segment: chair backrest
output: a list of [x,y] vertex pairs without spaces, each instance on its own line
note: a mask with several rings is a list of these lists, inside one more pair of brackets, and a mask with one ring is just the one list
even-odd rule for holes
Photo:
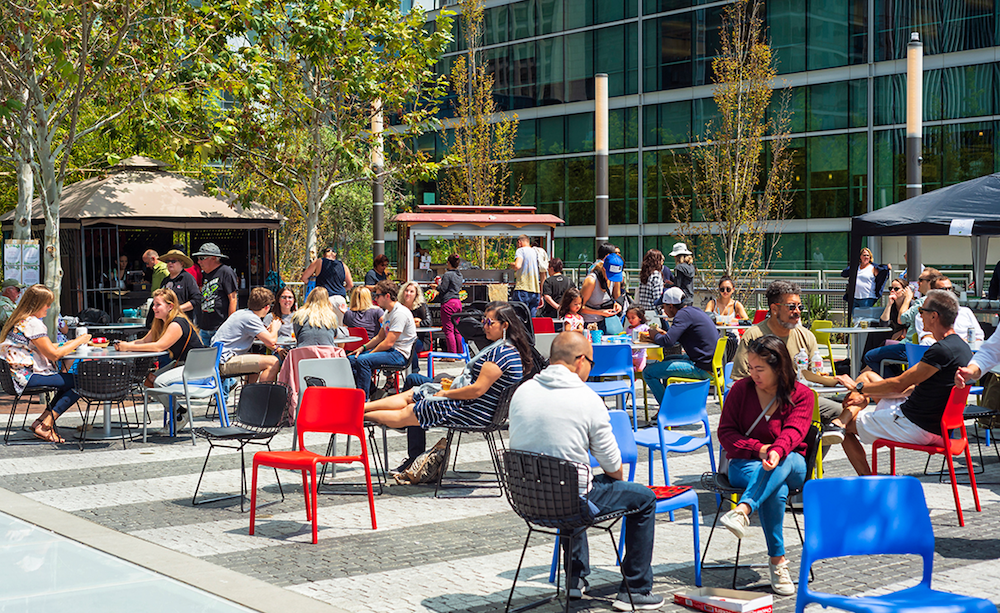
[[306,377],[317,377],[323,379],[326,387],[343,388],[355,388],[356,386],[349,360],[343,356],[333,358],[312,358],[300,360],[297,364],[297,368],[299,380],[299,390],[307,388]]
[[362,340],[350,343],[346,343],[342,346],[346,352],[351,352],[362,346],[371,340],[366,329],[359,327],[348,327],[349,336],[358,336]]
[[707,402],[710,380],[688,383],[677,383],[666,386],[661,407],[668,408],[658,412],[657,419],[658,425],[661,429],[704,422],[707,427]]
[[80,362],[74,377],[74,388],[82,397],[94,400],[111,400],[123,398],[131,388],[132,381],[130,365],[124,360],[87,360]]
[[539,333],[555,333],[555,327],[553,319],[548,317],[534,317],[532,320],[533,329],[536,335]]
[[570,528],[587,525],[588,520],[583,511],[583,504],[579,495],[578,480],[581,470],[590,470],[583,466],[567,460],[525,451],[505,450],[501,456],[501,475],[508,500],[513,510],[525,521],[542,526],[556,528]]
[[725,389],[728,390],[733,384],[732,373],[734,366],[734,362],[730,362],[725,364],[723,368],[725,383]]
[[721,403],[726,386],[724,371],[725,356],[728,340],[728,336],[724,334],[718,339],[715,352],[712,361],[712,383],[716,388]]
[[829,345],[830,343],[830,333],[822,331],[833,327],[833,322],[830,320],[813,320],[811,324],[810,328],[816,338],[818,344]]
[[17,391],[14,384],[11,370],[9,364],[6,360],[0,359],[0,386],[7,395],[17,396]]
[[290,395],[287,386],[275,383],[252,383],[244,386],[239,399],[235,421],[240,425],[253,429],[273,429],[277,428],[288,411],[288,406]]
[[904,343],[908,366],[911,368],[921,361],[924,355],[930,346],[911,343]]
[[536,333],[535,338],[535,347],[543,357],[548,358],[550,354],[552,342],[553,342],[558,333]]
[[813,423],[807,432],[805,440],[807,446],[805,460],[806,458],[806,475],[805,480],[809,481],[813,476],[816,466],[819,448],[819,444],[821,439],[819,435],[820,431],[817,425]]
[[[635,467],[638,460],[638,449],[635,442],[631,419],[627,412],[622,410],[611,410],[608,413],[613,432],[620,452],[622,464],[626,464],[630,466],[630,472],[634,472]],[[591,467],[596,467],[600,465],[591,453],[590,458]]]
[[769,309],[756,309],[752,322],[754,324],[760,323],[765,320],[769,312]]
[[[803,493],[805,533],[802,557],[802,576],[806,577],[813,562],[824,559],[849,556],[894,555],[915,554],[921,556],[924,562],[923,583],[929,586],[934,554],[934,536],[921,483],[912,476],[867,476],[866,477],[813,479],[805,484]],[[844,512],[844,501],[850,501],[850,512]]]
[[594,344],[593,349],[593,355],[594,365],[591,370],[590,377],[607,376],[628,376],[634,380],[634,369],[631,356],[632,352],[631,345],[620,343],[618,344]]
[[[946,433],[953,429],[960,428],[964,439],[966,436],[964,425],[964,415],[971,386],[967,385],[962,388],[952,387],[941,421],[942,427],[942,432]],[[947,434],[943,435],[947,438]]]
[[217,370],[217,366],[221,353],[221,344],[216,344],[209,348],[193,349],[189,351],[184,364],[182,372],[182,377],[185,382],[192,382],[215,378]]
[[363,453],[366,453],[366,447],[363,422],[365,396],[363,390],[331,387],[306,387],[302,394],[302,402],[296,417],[296,427],[299,449],[305,450],[304,437],[307,432],[316,432],[332,434],[343,434],[360,438]]

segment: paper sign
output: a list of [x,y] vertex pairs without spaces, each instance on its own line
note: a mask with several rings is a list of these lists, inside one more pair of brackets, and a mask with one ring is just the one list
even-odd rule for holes
[[949,235],[958,236],[971,236],[975,219],[953,219],[950,224]]
[[15,279],[26,285],[30,285],[38,283],[40,279],[40,253],[39,242],[35,240],[21,241],[9,240],[4,243],[3,261],[4,267],[3,279]]

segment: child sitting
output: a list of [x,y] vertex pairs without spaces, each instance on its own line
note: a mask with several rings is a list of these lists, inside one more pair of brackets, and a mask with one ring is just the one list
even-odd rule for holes
[[563,327],[563,331],[578,331],[585,334],[585,328],[584,321],[580,313],[583,303],[581,295],[578,289],[574,288],[570,288],[563,294],[558,313],[560,318],[564,319]]
[[[626,333],[630,335],[636,330],[648,333],[649,327],[646,322],[645,312],[644,309],[638,306],[631,306],[626,312],[626,318],[629,323]],[[641,372],[646,365],[647,349],[635,349],[632,354],[632,358],[635,371]]]

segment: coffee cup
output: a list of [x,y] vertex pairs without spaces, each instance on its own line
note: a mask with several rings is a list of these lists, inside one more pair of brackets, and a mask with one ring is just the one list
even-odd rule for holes
[[88,333],[88,329],[84,326],[78,326],[76,329],[76,337],[78,338]]

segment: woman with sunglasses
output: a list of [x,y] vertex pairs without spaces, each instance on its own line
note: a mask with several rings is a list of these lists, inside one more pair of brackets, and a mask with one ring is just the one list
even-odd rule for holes
[[731,277],[727,275],[724,275],[720,278],[718,287],[719,297],[710,300],[705,309],[706,312],[715,314],[717,323],[726,323],[734,319],[739,320],[745,320],[749,319],[746,309],[742,303],[734,299],[734,283]]
[[[853,308],[871,308],[881,296],[883,288],[891,271],[891,264],[873,264],[873,255],[870,249],[864,247],[861,251],[854,293]],[[848,267],[841,272],[842,277],[849,278],[852,269]],[[845,294],[845,300],[850,304],[849,296]]]
[[745,488],[736,506],[719,520],[740,540],[749,528],[749,515],[757,511],[762,526],[769,556],[770,581],[773,590],[780,595],[795,594],[795,586],[789,574],[783,539],[783,521],[789,489],[802,488],[806,475],[806,439],[813,413],[814,395],[806,386],[796,381],[795,369],[784,341],[773,335],[766,335],[750,342],[748,346],[749,376],[734,383],[728,395],[718,428],[718,438],[730,461],[727,475],[732,486]]
[[532,349],[527,333],[512,307],[508,303],[496,301],[487,305],[482,326],[487,339],[492,342],[466,366],[470,384],[430,393],[430,389],[422,385],[401,393],[365,404],[365,419],[395,428],[419,426],[424,430],[434,427],[445,426],[483,427],[490,422],[504,390],[518,383],[525,372],[530,372],[532,365]]

